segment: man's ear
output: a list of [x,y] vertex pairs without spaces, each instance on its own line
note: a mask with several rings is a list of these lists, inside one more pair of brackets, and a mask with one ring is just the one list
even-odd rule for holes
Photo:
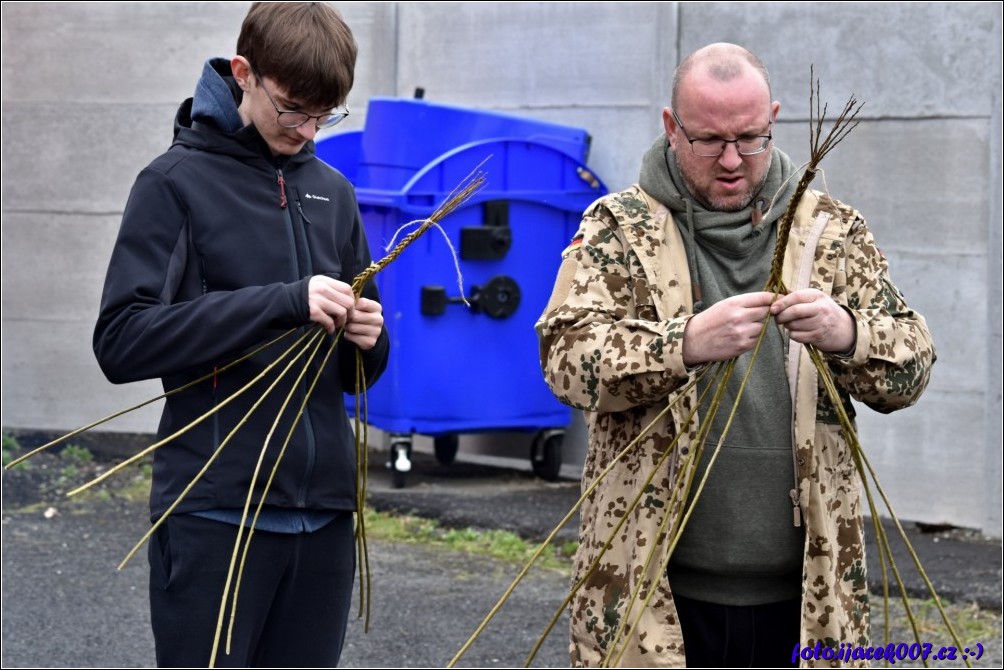
[[242,90],[246,91],[250,90],[250,80],[252,74],[250,65],[246,58],[239,56],[234,56],[231,61],[231,67],[233,75],[238,84]]
[[678,127],[673,116],[670,107],[665,107],[662,112],[662,118],[665,132],[671,147],[675,148],[673,144],[677,128]]

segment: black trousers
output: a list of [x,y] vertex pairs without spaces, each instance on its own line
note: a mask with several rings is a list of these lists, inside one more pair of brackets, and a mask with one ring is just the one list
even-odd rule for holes
[[[351,602],[355,564],[353,515],[346,511],[315,533],[285,534],[255,531],[240,587],[230,654],[225,653],[230,610],[228,601],[215,667],[335,667],[339,661]],[[228,524],[183,514],[170,516],[151,539],[149,547],[151,617],[158,667],[208,667],[220,610],[221,600],[238,528]]]
[[801,609],[801,599],[751,606],[731,606],[708,603],[674,595],[683,635],[687,667],[793,667],[792,652],[799,640]]

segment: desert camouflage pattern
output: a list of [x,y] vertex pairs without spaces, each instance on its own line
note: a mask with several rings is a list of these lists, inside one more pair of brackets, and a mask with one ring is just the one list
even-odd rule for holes
[[[545,380],[559,399],[585,411],[590,443],[581,485],[589,494],[581,510],[580,544],[572,580],[575,595],[571,603],[571,663],[576,666],[685,666],[685,649],[665,570],[670,530],[679,522],[686,478],[694,472],[696,390],[686,386],[695,373],[682,363],[682,336],[693,309],[687,259],[679,232],[668,210],[636,186],[598,200],[586,211],[574,243],[565,252],[550,302],[537,325]],[[857,322],[857,347],[848,358],[826,357],[849,411],[851,396],[884,413],[914,404],[926,386],[936,354],[923,317],[910,310],[889,277],[886,262],[859,212],[811,191],[800,204],[786,252],[783,277],[789,290],[817,287],[851,310]],[[806,527],[801,636],[802,645],[867,644],[869,619],[862,518],[861,482],[833,408],[803,347],[790,341],[787,366],[793,398],[793,433],[801,517]]]

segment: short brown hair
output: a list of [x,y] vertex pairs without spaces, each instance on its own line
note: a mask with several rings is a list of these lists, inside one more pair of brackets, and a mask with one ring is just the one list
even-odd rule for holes
[[353,84],[357,46],[351,31],[334,7],[322,2],[255,2],[243,22],[237,44],[237,55],[243,56],[261,76],[271,78],[284,88],[289,96],[309,107],[327,109],[343,105]]

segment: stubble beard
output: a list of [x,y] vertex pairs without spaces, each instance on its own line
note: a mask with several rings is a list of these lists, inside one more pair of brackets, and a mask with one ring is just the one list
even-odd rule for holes
[[689,177],[686,171],[680,165],[680,174],[687,189],[700,204],[710,211],[723,212],[737,212],[746,209],[762,189],[770,171],[771,161],[766,164],[762,173],[752,188],[737,201],[730,197],[724,198],[711,198],[701,192]]

